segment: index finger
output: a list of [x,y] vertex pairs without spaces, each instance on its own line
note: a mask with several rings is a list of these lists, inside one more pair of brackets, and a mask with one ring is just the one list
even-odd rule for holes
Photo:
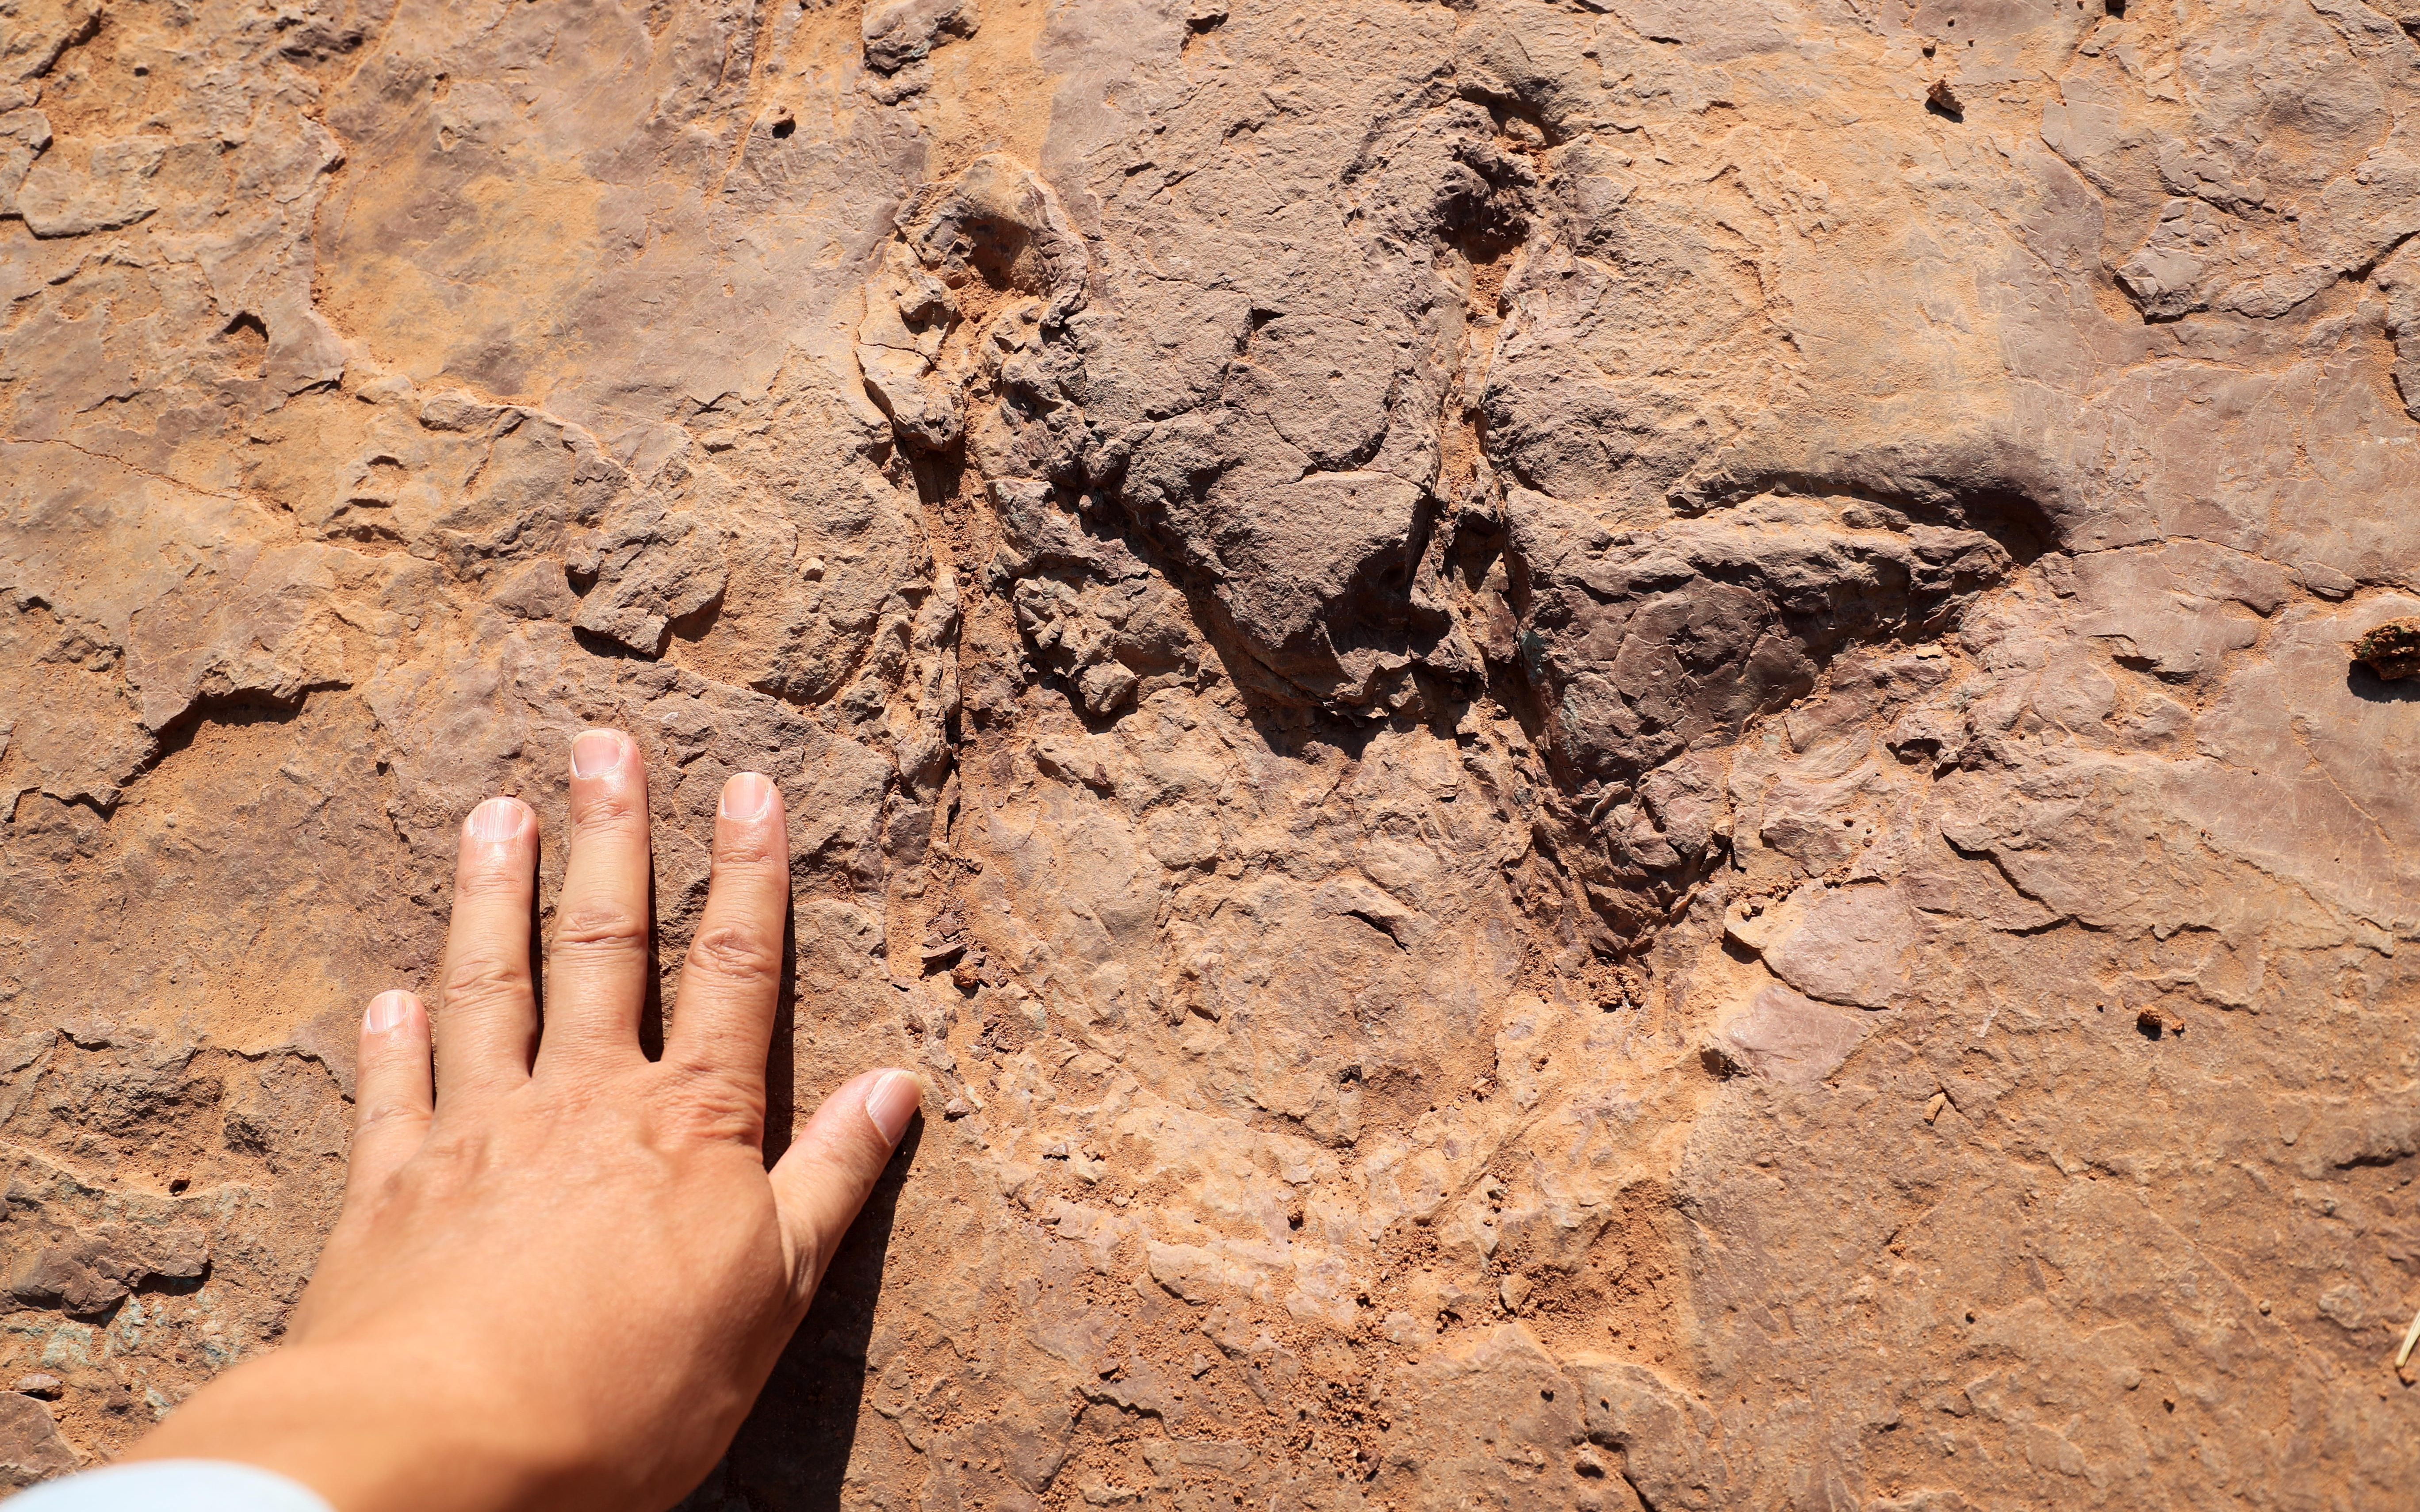
[[665,1046],[665,1062],[715,1076],[762,1106],[768,1044],[781,980],[783,941],[789,901],[788,842],[783,804],[772,782],[761,774],[744,771],[726,781],[719,806],[707,902],[682,971]]

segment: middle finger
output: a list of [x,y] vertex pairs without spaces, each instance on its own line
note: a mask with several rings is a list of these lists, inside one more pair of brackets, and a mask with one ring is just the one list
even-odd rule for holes
[[591,730],[572,742],[569,852],[548,964],[546,1012],[538,1057],[539,1072],[566,1061],[640,1059],[637,1030],[648,977],[650,858],[645,769],[634,742],[619,731]]

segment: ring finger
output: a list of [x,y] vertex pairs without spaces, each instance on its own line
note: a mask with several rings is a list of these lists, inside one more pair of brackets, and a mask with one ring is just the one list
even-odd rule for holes
[[509,1089],[527,1079],[537,1024],[531,974],[530,924],[536,837],[534,812],[516,797],[489,798],[475,809],[462,825],[452,912],[434,1021],[440,1108],[449,1112]]
[[639,1058],[638,1026],[648,973],[650,855],[645,769],[634,742],[619,731],[593,730],[581,733],[572,744],[569,852],[548,966],[548,1015],[539,1053],[540,1069],[566,1061]]

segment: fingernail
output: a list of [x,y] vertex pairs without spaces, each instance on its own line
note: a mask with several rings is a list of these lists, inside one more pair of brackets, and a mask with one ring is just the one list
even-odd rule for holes
[[768,810],[774,792],[773,784],[763,775],[752,772],[742,772],[730,777],[722,790],[720,804],[721,817],[737,821],[753,820],[761,817]]
[[411,994],[400,991],[391,991],[380,994],[370,1001],[365,1015],[363,1026],[365,1034],[377,1035],[390,1032],[399,1027],[406,1022],[416,1000]]
[[466,829],[473,839],[490,841],[510,840],[520,833],[525,821],[526,808],[517,799],[500,796],[486,800],[473,810],[466,822]]
[[921,1104],[922,1087],[919,1079],[913,1072],[893,1070],[879,1077],[866,1094],[865,1113],[889,1144],[896,1146]]
[[618,732],[607,730],[591,730],[579,734],[572,743],[571,753],[573,776],[583,779],[600,777],[611,773],[621,766],[628,748],[627,739]]

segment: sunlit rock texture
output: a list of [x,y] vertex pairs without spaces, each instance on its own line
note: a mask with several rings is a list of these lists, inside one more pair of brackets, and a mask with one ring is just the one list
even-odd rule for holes
[[774,1071],[775,1138],[842,1073],[882,1057],[923,1069],[927,1114],[747,1429],[686,1512],[1112,1506],[2016,1512],[2016,1508],[2408,1508],[2420,1491],[2420,1407],[2393,1356],[2419,1299],[2420,691],[2386,626],[2420,612],[2420,10],[2393,0],[0,0],[0,1484],[104,1459],[230,1362],[274,1346],[337,1200],[361,1002],[432,974],[460,814],[495,790],[540,807],[551,898],[568,734],[619,722],[650,761],[666,987],[701,906],[716,789],[743,765],[774,773],[792,813],[797,950]]

